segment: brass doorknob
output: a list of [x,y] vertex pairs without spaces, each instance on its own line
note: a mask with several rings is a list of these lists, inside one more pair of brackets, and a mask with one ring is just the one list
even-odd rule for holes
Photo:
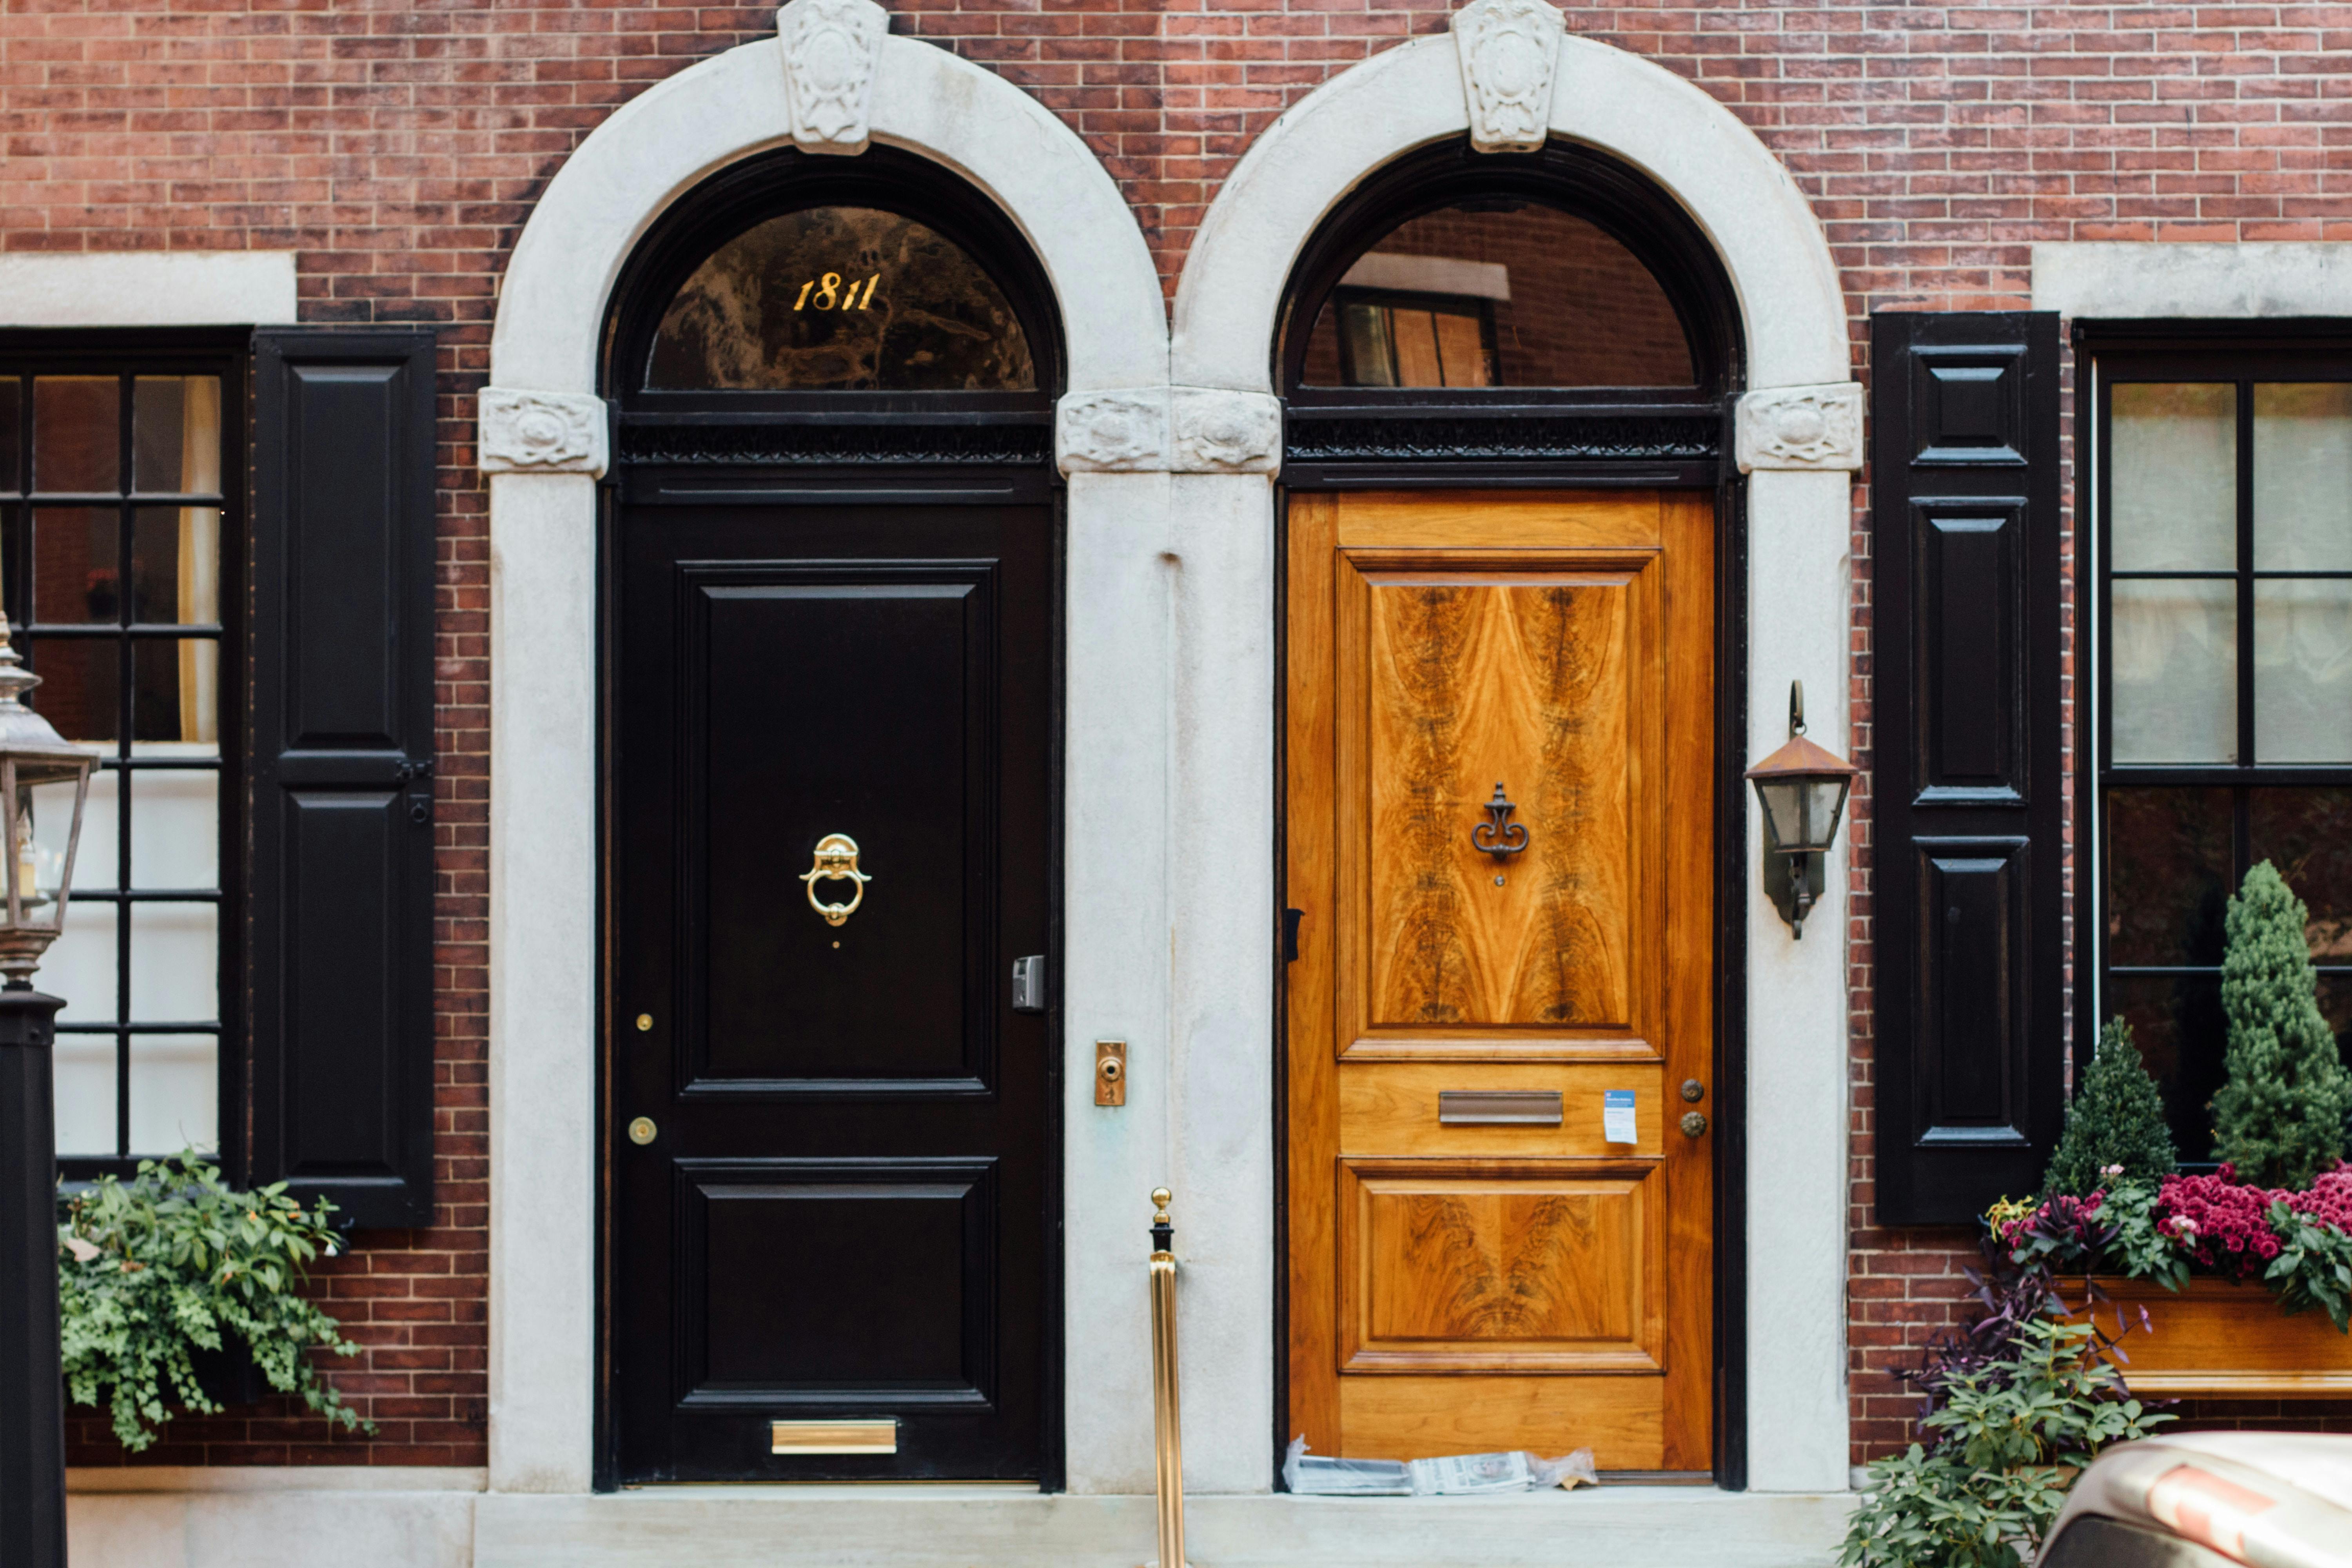
[[1685,1113],[1680,1121],[1681,1131],[1688,1137],[1696,1138],[1705,1133],[1708,1127],[1708,1120],[1704,1113],[1695,1110]]
[[657,1136],[657,1129],[652,1119],[641,1116],[630,1121],[626,1129],[628,1136],[633,1142],[640,1146],[650,1145]]

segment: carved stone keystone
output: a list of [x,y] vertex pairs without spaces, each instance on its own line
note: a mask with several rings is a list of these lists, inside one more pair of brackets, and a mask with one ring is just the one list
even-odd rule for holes
[[849,155],[862,153],[868,145],[871,91],[889,20],[886,9],[869,0],[793,0],[778,11],[778,37],[784,58],[789,120],[795,144],[803,152]]
[[1543,0],[1475,0],[1452,16],[1449,25],[1456,45],[1467,105],[1472,146],[1480,153],[1537,151],[1544,145],[1552,100],[1556,65],[1565,25],[1561,12]]

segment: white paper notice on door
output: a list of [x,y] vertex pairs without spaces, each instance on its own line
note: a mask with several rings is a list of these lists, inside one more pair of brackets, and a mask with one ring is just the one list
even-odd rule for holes
[[1634,1143],[1638,1142],[1635,1115],[1635,1090],[1611,1089],[1604,1091],[1603,1120],[1604,1142],[1611,1143]]

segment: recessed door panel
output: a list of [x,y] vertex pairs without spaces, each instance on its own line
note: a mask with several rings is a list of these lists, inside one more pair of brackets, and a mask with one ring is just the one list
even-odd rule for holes
[[[699,562],[683,564],[678,752],[687,763],[683,858],[693,944],[691,1086],[709,1090],[807,1080],[963,1079],[977,1088],[984,1071],[991,1016],[969,994],[995,963],[987,923],[992,870],[984,853],[990,802],[992,574],[987,564],[899,563],[780,568]],[[817,844],[835,833],[857,842],[859,881],[808,878]],[[849,907],[855,910],[834,924],[814,906]]]
[[1369,879],[1370,1027],[1377,1030],[1535,1027],[1548,1032],[1630,1027],[1640,843],[1632,822],[1640,763],[1630,689],[1653,612],[1646,562],[1630,571],[1561,574],[1522,561],[1487,571],[1383,570],[1378,558],[1349,555],[1342,591],[1361,604],[1365,754],[1361,772],[1341,783],[1368,789],[1363,847]]
[[1545,1164],[1343,1160],[1340,1165],[1342,1368],[1350,1373],[1650,1371],[1658,1368],[1662,1340],[1659,1179],[1653,1163]]
[[[811,499],[781,490],[774,505],[630,499],[620,507],[614,568],[609,1038],[614,1471],[621,1482],[1039,1479],[1044,1455],[1051,1049],[1048,1016],[1013,1010],[1008,972],[1015,956],[1050,957],[1053,519],[1049,507]],[[851,1452],[823,1433],[861,1433]]]
[[1603,1468],[1703,1470],[1712,1464],[1713,723],[1713,499],[1700,494],[1294,495],[1288,507],[1286,905],[1301,911],[1297,960],[1286,965],[1290,1428],[1325,1454],[1403,1458],[1481,1449],[1593,1447]]
[[994,1161],[811,1161],[782,1159],[752,1162],[680,1161],[676,1167],[679,1205],[677,1272],[688,1287],[680,1398],[688,1405],[808,1403],[831,1405],[852,1395],[880,1415],[949,1403],[982,1407],[988,1403],[991,1284],[995,1248]]

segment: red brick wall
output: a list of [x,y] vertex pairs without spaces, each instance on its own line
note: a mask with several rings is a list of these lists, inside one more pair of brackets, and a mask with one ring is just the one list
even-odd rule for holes
[[[335,1378],[385,1429],[374,1444],[335,1440],[284,1412],[180,1424],[153,1458],[479,1462],[484,1448],[486,510],[471,465],[471,395],[482,382],[499,272],[538,192],[584,133],[647,82],[772,28],[772,6],[473,0],[14,0],[0,15],[0,241],[6,250],[291,247],[300,252],[302,315],[312,321],[432,321],[443,329],[440,1206],[433,1230],[374,1237],[327,1271],[329,1290],[369,1353]],[[1864,317],[1874,309],[2014,307],[2025,302],[2032,239],[2352,237],[2352,5],[1822,6],[1726,0],[1705,5],[1569,7],[1570,26],[1694,79],[1758,131],[1814,203],[1844,273],[1860,371]],[[898,8],[894,27],[949,47],[1036,92],[1094,146],[1131,199],[1169,286],[1221,178],[1255,133],[1326,77],[1399,38],[1442,29],[1446,6],[1382,7],[1362,1],[922,0]],[[1892,1392],[1889,1369],[1954,1310],[1958,1237],[1877,1231],[1872,1215],[1868,1015],[1871,963],[1867,794],[1856,802],[1850,1037],[1854,1070],[1853,1326],[1858,1455],[1895,1442],[1907,1403]],[[1867,538],[1857,495],[1853,751],[1868,756],[1870,697]],[[112,1448],[89,1423],[76,1427],[77,1459],[102,1462]]]

